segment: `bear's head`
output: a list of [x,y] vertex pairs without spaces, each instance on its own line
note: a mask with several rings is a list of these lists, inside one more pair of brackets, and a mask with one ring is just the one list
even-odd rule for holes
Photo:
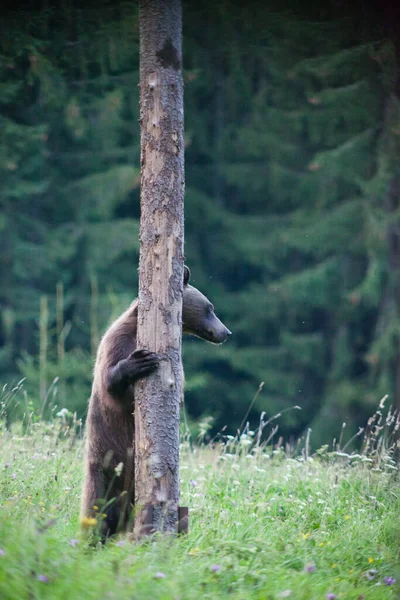
[[183,305],[182,312],[182,325],[183,333],[195,336],[215,344],[220,344],[224,342],[231,333],[219,319],[215,314],[213,305],[199,290],[189,284],[190,278],[190,269],[185,265],[184,270]]

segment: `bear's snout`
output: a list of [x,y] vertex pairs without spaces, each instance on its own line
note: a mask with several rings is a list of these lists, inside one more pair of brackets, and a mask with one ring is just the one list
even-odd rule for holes
[[212,343],[218,344],[222,344],[232,333],[229,329],[225,327],[221,321],[215,316],[215,320],[217,321],[216,326],[212,329],[208,329],[207,332],[208,341]]

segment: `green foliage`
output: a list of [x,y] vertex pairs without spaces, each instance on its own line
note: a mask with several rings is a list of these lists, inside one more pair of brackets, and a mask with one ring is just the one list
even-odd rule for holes
[[[47,363],[44,373],[46,384],[45,393],[42,398],[38,398],[37,391],[40,387],[40,361],[29,355],[24,355],[19,362],[19,369],[24,378],[24,389],[31,408],[34,412],[47,417],[67,405],[70,411],[85,416],[82,412],[82,398],[88,401],[90,394],[93,362],[90,354],[77,349],[66,353],[61,366],[58,362]],[[26,406],[17,402],[14,411],[14,416],[20,415],[26,411]],[[50,350],[55,352],[55,348]]]
[[[191,267],[194,284],[207,294],[234,335],[221,349],[192,340],[184,342],[187,408],[191,419],[213,415],[218,429],[225,425],[236,431],[261,381],[266,383],[249,417],[252,423],[261,409],[269,414],[301,404],[302,412],[286,412],[280,424],[283,434],[297,434],[312,423],[316,439],[322,439],[333,413],[353,431],[367,415],[371,400],[387,393],[398,403],[396,383],[399,327],[395,270],[388,246],[388,230],[398,225],[398,208],[388,206],[388,191],[398,173],[399,102],[392,92],[397,67],[391,43],[382,39],[380,23],[369,22],[368,10],[362,17],[351,6],[341,9],[288,2],[277,6],[272,0],[257,8],[238,2],[185,4],[184,46],[186,121],[186,260]],[[26,392],[42,406],[52,382],[68,409],[84,417],[96,344],[108,323],[127,307],[137,292],[140,161],[138,87],[138,17],[135,5],[101,3],[95,10],[64,5],[17,19],[8,16],[7,32],[0,41],[0,118],[3,134],[0,143],[0,348],[2,382],[13,382],[27,375]],[[48,316],[45,324],[39,310],[42,297],[48,298]],[[56,287],[63,286],[62,306],[58,304]]]

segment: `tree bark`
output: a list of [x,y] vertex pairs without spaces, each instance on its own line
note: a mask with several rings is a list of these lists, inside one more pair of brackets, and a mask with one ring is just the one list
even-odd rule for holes
[[[400,145],[397,131],[400,120],[400,4],[386,0],[381,7],[384,17],[384,28],[393,45],[395,63],[394,68],[392,87],[386,106],[384,129],[385,150],[392,173],[385,200],[385,207],[388,215],[387,236],[388,253],[389,291],[394,301],[397,312],[397,318],[400,318],[400,223],[399,219],[400,195],[400,174],[399,161]],[[397,349],[392,361],[394,402],[395,408],[400,412],[400,349]],[[397,347],[400,343],[400,339],[397,336]]]
[[140,7],[141,206],[138,323],[137,346],[156,352],[160,357],[160,366],[153,375],[138,382],[135,387],[135,500],[136,504],[135,533],[137,537],[152,531],[176,531],[179,499],[179,412],[182,387],[181,340],[183,277],[183,231],[184,167],[182,49],[182,23],[181,0],[140,0]]

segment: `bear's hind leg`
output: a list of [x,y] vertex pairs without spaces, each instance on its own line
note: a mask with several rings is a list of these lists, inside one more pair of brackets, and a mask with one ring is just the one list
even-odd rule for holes
[[120,529],[121,512],[118,503],[113,503],[104,510],[103,514],[107,515],[103,519],[100,528],[100,535],[103,542],[109,537],[117,533]]
[[87,464],[84,480],[81,508],[81,523],[84,527],[84,518],[97,518],[99,509],[100,508],[99,504],[104,496],[105,489],[104,488],[104,475],[101,469],[95,465]]

